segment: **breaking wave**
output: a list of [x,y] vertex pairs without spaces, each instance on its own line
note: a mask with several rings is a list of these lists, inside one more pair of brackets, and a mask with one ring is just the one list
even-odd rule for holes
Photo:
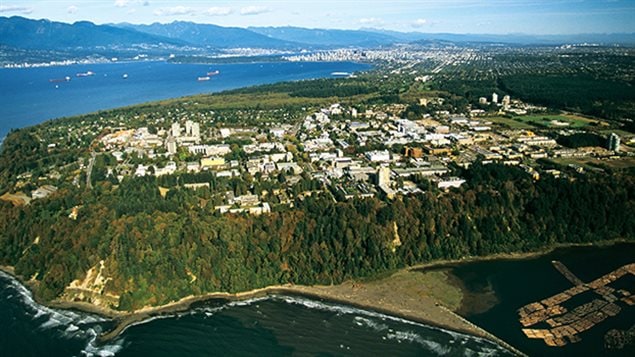
[[24,313],[32,320],[39,324],[38,328],[42,330],[49,330],[65,339],[78,339],[86,342],[85,347],[79,352],[84,356],[114,356],[117,352],[123,348],[124,339],[118,339],[110,343],[102,345],[97,345],[97,337],[103,330],[101,324],[111,320],[96,315],[68,310],[59,310],[51,308],[38,304],[34,299],[31,291],[10,275],[4,272],[0,271],[0,277],[7,282],[5,289],[14,293],[7,294],[7,298],[16,298],[25,306]]

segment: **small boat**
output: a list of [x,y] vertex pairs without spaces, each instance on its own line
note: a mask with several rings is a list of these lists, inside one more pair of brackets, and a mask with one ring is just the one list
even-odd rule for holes
[[122,78],[125,79],[129,78],[128,77],[128,74],[123,74]]
[[217,70],[213,71],[207,72],[207,76],[219,75],[218,74],[220,73],[219,70]]
[[208,81],[212,78],[208,76],[204,76],[206,77],[198,77],[197,80],[200,81]]

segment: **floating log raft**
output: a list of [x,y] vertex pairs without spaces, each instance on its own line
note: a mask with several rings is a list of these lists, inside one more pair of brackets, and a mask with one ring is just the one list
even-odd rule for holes
[[[628,274],[635,275],[635,263],[623,266],[589,283],[585,283],[576,276],[562,263],[558,261],[551,261],[555,268],[574,284],[574,286],[562,292],[542,300],[525,305],[518,310],[519,321],[523,327],[528,327],[543,323],[549,326],[549,328],[523,328],[522,332],[529,338],[536,339],[543,339],[548,346],[563,346],[569,343],[575,343],[581,340],[579,334],[592,328],[606,319],[618,315],[623,309],[616,303],[624,303],[628,305],[635,305],[635,296],[632,292],[622,289],[618,290],[607,285]],[[571,298],[587,291],[592,291],[601,297],[569,310],[561,305]]]

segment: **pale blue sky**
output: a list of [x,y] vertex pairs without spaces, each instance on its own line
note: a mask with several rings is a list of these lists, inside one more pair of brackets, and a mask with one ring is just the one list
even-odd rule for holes
[[514,33],[547,34],[596,33],[635,32],[635,0],[491,0],[487,1],[465,0],[374,0],[366,1],[341,0],[303,1],[274,0],[264,1],[216,1],[112,0],[0,0],[0,16],[20,15],[31,18],[45,18],[66,22],[86,20],[100,24],[122,22],[138,23],[169,22],[180,20],[239,27],[258,26],[297,26],[315,28],[355,29],[367,27],[404,31],[467,33]]

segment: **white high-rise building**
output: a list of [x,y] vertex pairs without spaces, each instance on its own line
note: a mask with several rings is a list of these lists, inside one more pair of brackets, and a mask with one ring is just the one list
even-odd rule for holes
[[613,133],[611,133],[611,135],[609,137],[609,141],[608,146],[609,150],[616,151],[614,152],[619,152],[620,148],[620,138],[617,134]]
[[194,122],[191,126],[190,136],[195,137],[200,137],[200,127],[199,123]]
[[498,103],[498,95],[497,93],[493,93],[492,96],[492,102],[494,103]]
[[185,129],[186,135],[191,136],[192,131],[192,127],[193,123],[191,120],[187,120],[185,124]]
[[179,137],[180,136],[181,128],[179,123],[173,123],[171,127],[171,132],[172,136],[177,137]]
[[509,95],[505,95],[502,100],[502,104],[505,105],[509,105],[511,101],[511,99]]
[[169,154],[176,154],[177,150],[177,145],[176,141],[173,137],[169,137],[166,141],[166,149]]

